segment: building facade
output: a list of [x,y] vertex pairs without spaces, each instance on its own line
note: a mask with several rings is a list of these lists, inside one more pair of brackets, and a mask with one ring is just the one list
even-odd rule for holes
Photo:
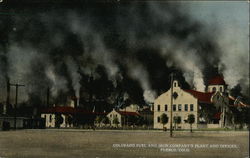
[[134,124],[135,123],[134,121],[140,116],[139,113],[135,112],[123,111],[116,110],[114,108],[111,112],[106,115],[109,118],[110,122],[110,126],[113,127],[119,127],[130,126]]
[[[175,94],[175,97],[173,97],[173,109],[172,107],[173,113],[172,117],[179,116],[181,119],[181,123],[177,125],[177,129],[178,128],[186,129],[191,127],[190,126],[187,122],[187,119],[189,114],[193,114],[195,117],[195,122],[193,126],[193,128],[197,128],[198,118],[198,110],[199,112],[198,103],[198,99],[196,98],[191,94],[181,89],[177,80],[176,79],[173,83],[173,94]],[[154,128],[157,129],[162,129],[163,127],[162,123],[161,122],[161,116],[164,112],[165,113],[169,119],[168,118],[168,123],[163,126],[169,129],[170,127],[170,120],[171,100],[171,89],[169,89],[169,90],[161,95],[157,98],[155,99],[153,107],[154,113]]]

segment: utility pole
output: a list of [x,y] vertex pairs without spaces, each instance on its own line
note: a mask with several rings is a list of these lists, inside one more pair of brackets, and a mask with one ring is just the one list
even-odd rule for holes
[[18,87],[24,86],[26,85],[16,84],[11,84],[10,82],[10,86],[15,86],[16,88],[16,95],[15,100],[14,113],[14,129],[16,129],[16,113],[18,98]]
[[171,96],[170,111],[170,137],[174,136],[173,135],[173,129],[172,124],[173,120],[172,120],[173,106],[173,73],[171,73],[171,95],[169,96]]

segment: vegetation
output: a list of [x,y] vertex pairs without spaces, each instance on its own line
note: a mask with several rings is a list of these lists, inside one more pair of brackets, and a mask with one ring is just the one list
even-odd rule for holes
[[163,125],[163,131],[164,129],[164,125],[168,123],[168,118],[166,114],[164,113],[163,113],[160,118],[161,122]]
[[188,120],[187,120],[190,125],[190,132],[192,132],[192,125],[195,121],[195,116],[193,114],[189,114],[188,116]]
[[101,116],[97,116],[95,119],[95,123],[97,123],[100,128],[100,125],[102,121],[102,117]]
[[104,117],[103,117],[101,122],[106,125],[111,123],[110,122],[110,121],[108,117],[106,116]]
[[113,120],[113,122],[116,126],[117,127],[118,127],[119,121],[117,117],[116,116]]
[[174,120],[175,129],[177,129],[176,126],[176,124],[180,124],[181,122],[181,117],[179,116],[174,116],[173,120]]

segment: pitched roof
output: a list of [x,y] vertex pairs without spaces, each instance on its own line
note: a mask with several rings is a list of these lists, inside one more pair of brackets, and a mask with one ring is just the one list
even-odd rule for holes
[[213,78],[208,81],[208,84],[211,85],[225,85],[226,84],[223,77],[221,76],[217,76]]
[[124,115],[136,116],[140,115],[136,112],[132,112],[124,111],[117,111],[119,114]]
[[211,98],[214,93],[214,92],[207,93],[203,92],[201,92],[193,90],[183,90],[189,93],[194,96],[194,97],[198,99],[199,102],[204,103],[212,103],[211,100]]
[[64,106],[60,107],[62,106],[55,106],[57,107],[52,107],[41,109],[41,112],[44,113],[55,113],[70,114],[94,114],[99,115],[104,114],[106,113],[102,113],[96,112],[88,111],[82,108],[76,108]]

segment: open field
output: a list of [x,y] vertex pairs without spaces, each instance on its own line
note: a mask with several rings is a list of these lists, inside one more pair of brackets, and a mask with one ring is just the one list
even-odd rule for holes
[[80,157],[87,158],[105,158],[109,157],[114,158],[140,158],[181,157],[190,157],[195,158],[206,157],[217,158],[215,157],[226,158],[244,158],[249,155],[248,146],[249,135],[247,131],[241,131],[237,132],[231,131],[209,131],[201,132],[195,131],[193,134],[187,131],[183,132],[175,132],[173,138],[170,138],[168,132],[156,131],[125,131],[119,130],[115,131],[107,130],[100,130],[92,131],[88,130],[47,129],[43,130],[25,130],[0,132],[0,158],[7,158],[17,157],[38,158],[38,157],[45,158],[59,157],[68,158],[76,158]]

